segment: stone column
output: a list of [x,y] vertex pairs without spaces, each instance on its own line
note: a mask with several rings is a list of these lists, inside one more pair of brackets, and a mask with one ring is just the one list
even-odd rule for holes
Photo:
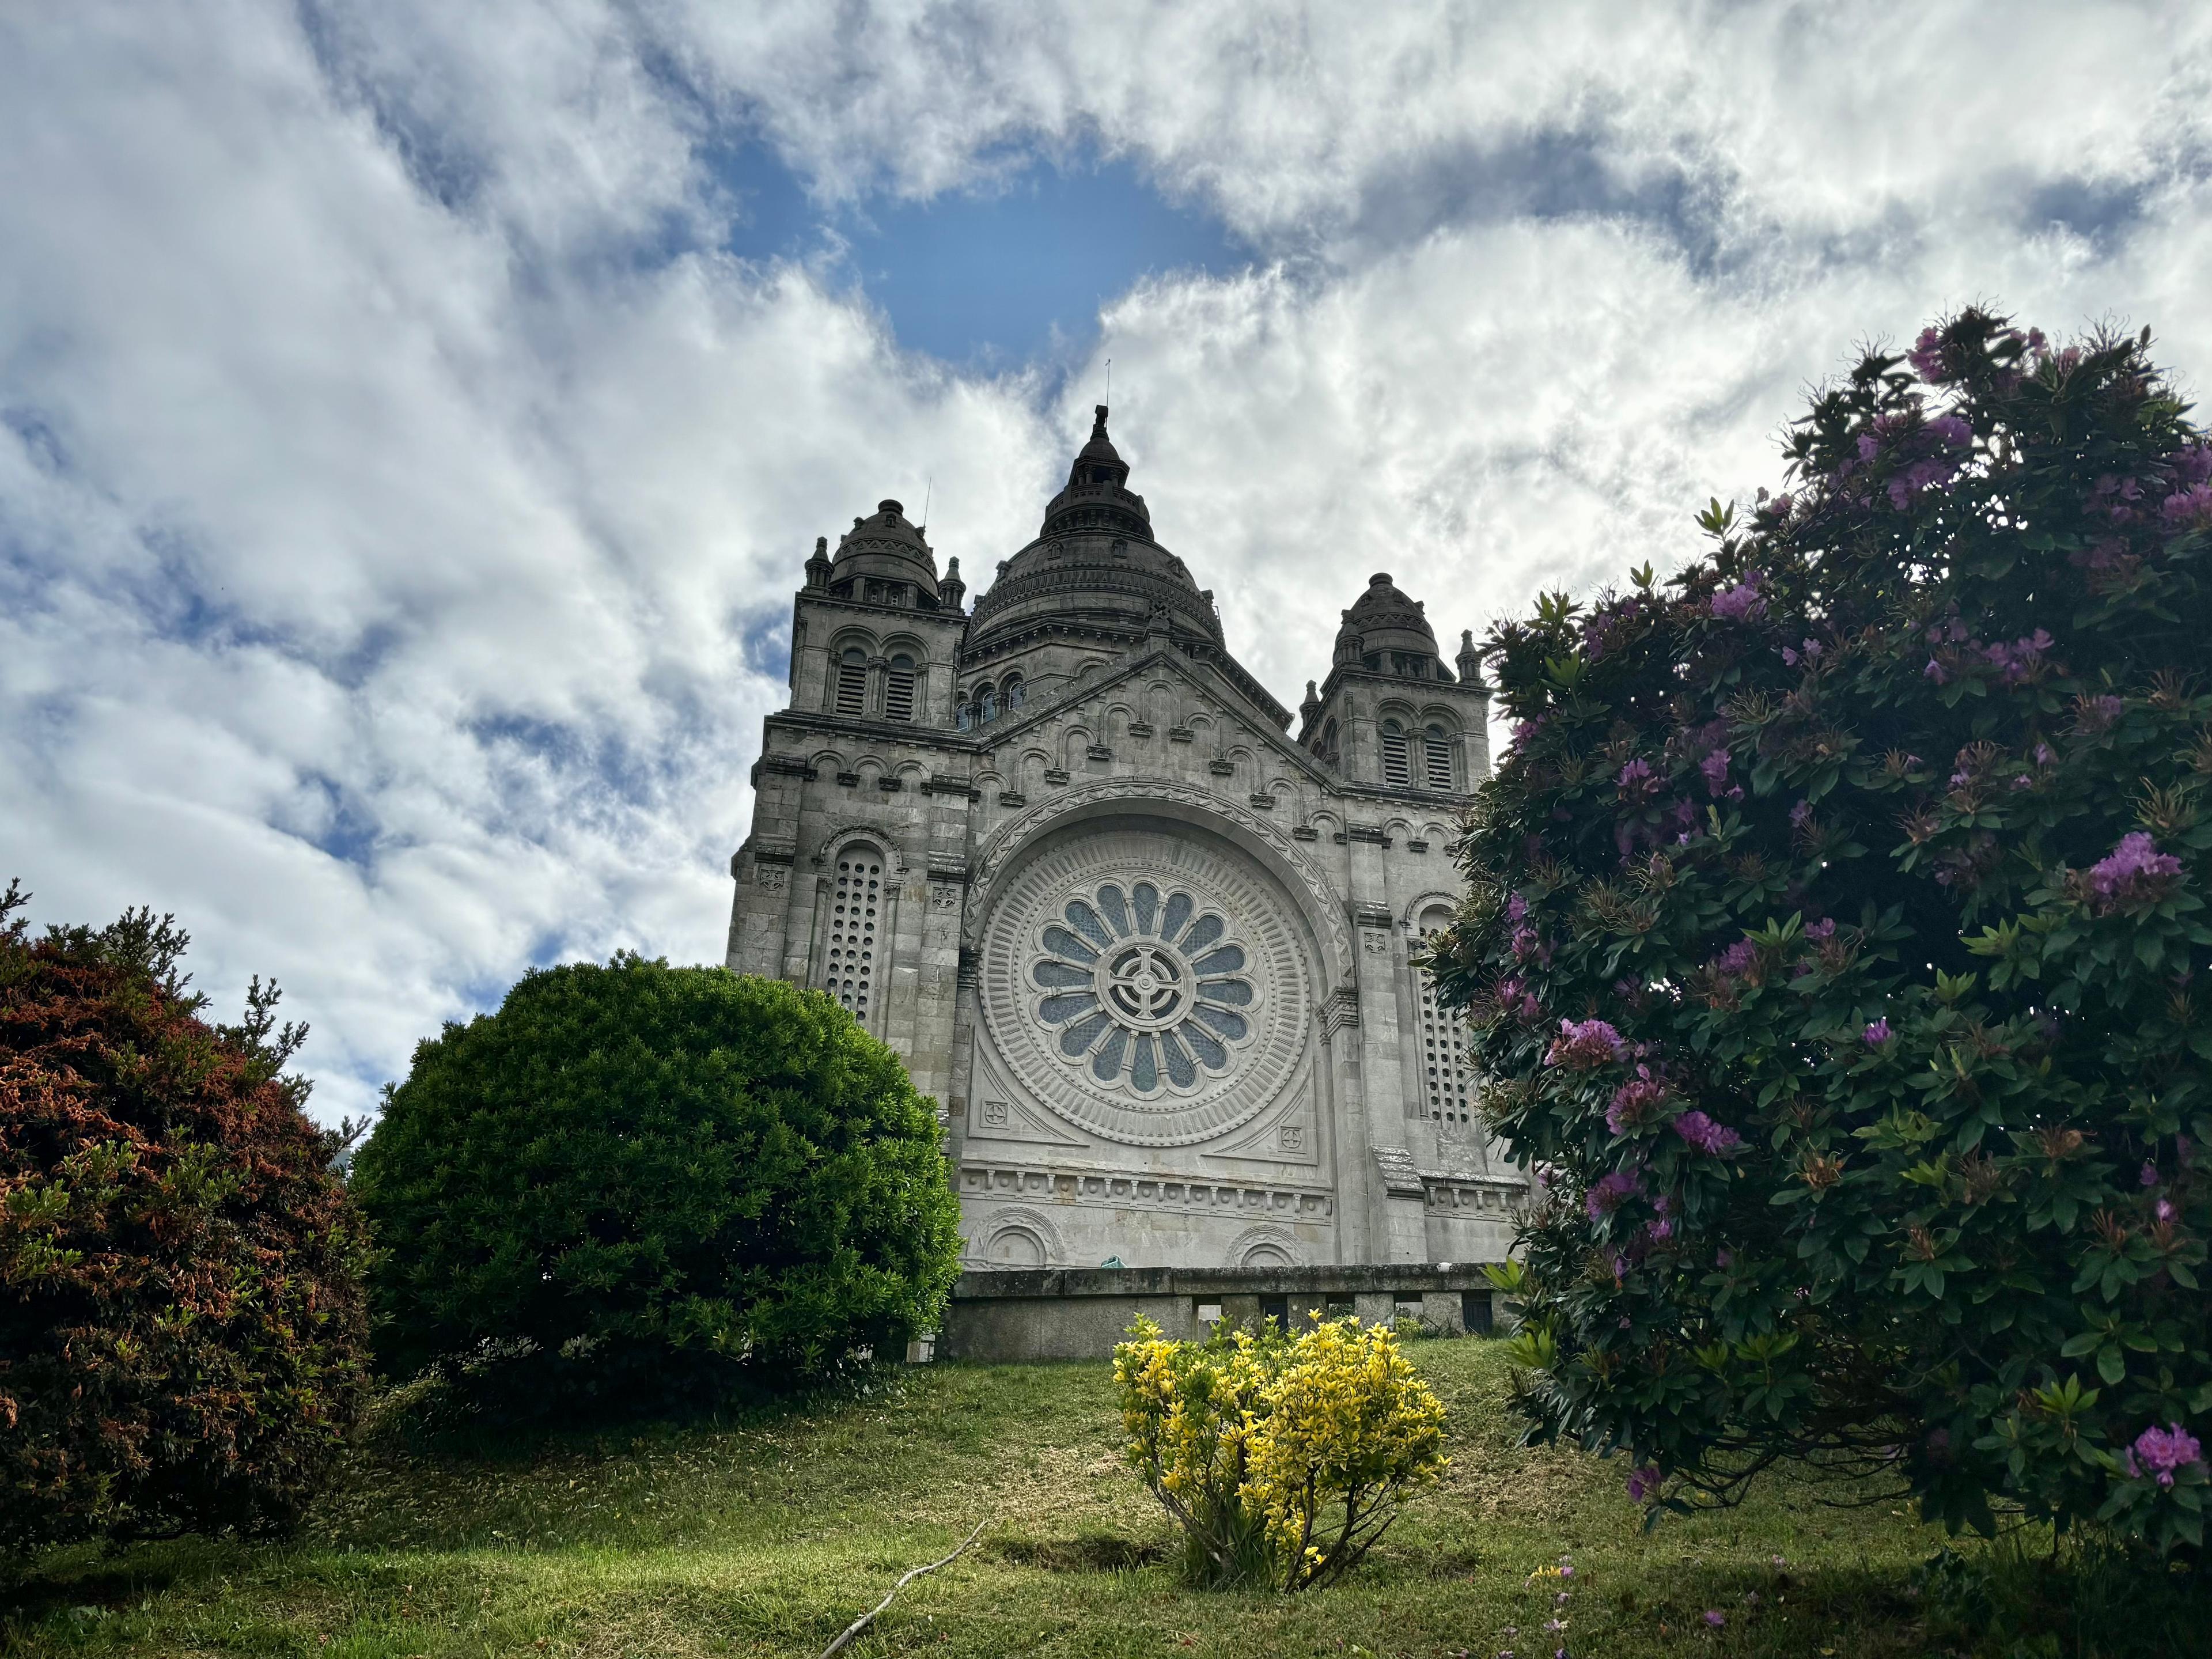
[[1370,1232],[1372,1259],[1392,1262],[1426,1261],[1427,1250],[1421,1190],[1408,1146],[1399,1002],[1400,968],[1393,948],[1394,921],[1387,902],[1383,836],[1378,827],[1347,825],[1350,884],[1358,947],[1358,981],[1368,1130],[1381,1192],[1380,1227]]
[[1329,1085],[1336,1206],[1335,1249],[1340,1262],[1354,1263],[1370,1259],[1380,1227],[1375,1208],[1373,1165],[1362,1080],[1358,999],[1355,985],[1341,986],[1322,1002],[1321,1013]]

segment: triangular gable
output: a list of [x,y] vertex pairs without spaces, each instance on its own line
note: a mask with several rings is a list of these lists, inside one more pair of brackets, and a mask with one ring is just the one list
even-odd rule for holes
[[1095,678],[1063,689],[1012,719],[1003,716],[986,732],[977,733],[987,755],[1012,744],[1016,739],[1062,725],[1078,717],[1080,707],[1111,689],[1162,667],[1183,679],[1316,784],[1328,788],[1337,781],[1313,757],[1267,717],[1259,714],[1231,683],[1171,646],[1153,646]]

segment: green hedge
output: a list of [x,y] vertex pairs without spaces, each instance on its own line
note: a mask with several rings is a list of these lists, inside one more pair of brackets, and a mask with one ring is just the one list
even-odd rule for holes
[[23,1549],[76,1538],[286,1528],[325,1478],[364,1398],[367,1374],[363,1231],[329,1161],[336,1143],[301,1114],[305,1085],[280,1070],[305,1033],[295,1026],[267,1042],[275,994],[257,985],[240,1026],[210,1026],[174,968],[186,936],[142,910],[103,930],[57,929],[36,942],[6,915],[21,902],[13,886],[0,902],[0,1548]]

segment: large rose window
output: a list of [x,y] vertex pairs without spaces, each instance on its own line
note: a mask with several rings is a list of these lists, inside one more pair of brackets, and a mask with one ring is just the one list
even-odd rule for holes
[[1160,1146],[1201,1144],[1240,1126],[1310,1081],[1311,968],[1293,908],[1279,886],[1240,849],[1183,827],[1129,822],[1075,825],[1018,862],[991,894],[978,945],[979,1037],[974,1089],[1003,1090],[1114,1143]]
[[1040,927],[1029,975],[1039,1020],[1056,1032],[1054,1048],[1065,1060],[1085,1067],[1094,1079],[1150,1097],[1166,1089],[1185,1094],[1231,1068],[1233,1053],[1250,1038],[1255,989],[1245,947],[1233,939],[1226,917],[1187,890],[1139,879],[1126,887],[1110,880],[1067,899],[1057,918]]

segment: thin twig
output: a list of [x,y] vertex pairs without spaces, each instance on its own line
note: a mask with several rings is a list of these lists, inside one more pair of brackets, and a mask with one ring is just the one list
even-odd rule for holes
[[850,1644],[882,1613],[888,1607],[897,1593],[914,1579],[946,1565],[972,1546],[988,1521],[980,1521],[964,1542],[941,1559],[912,1570],[901,1577],[878,1604],[845,1629],[823,1651],[821,1659],[830,1659]]

